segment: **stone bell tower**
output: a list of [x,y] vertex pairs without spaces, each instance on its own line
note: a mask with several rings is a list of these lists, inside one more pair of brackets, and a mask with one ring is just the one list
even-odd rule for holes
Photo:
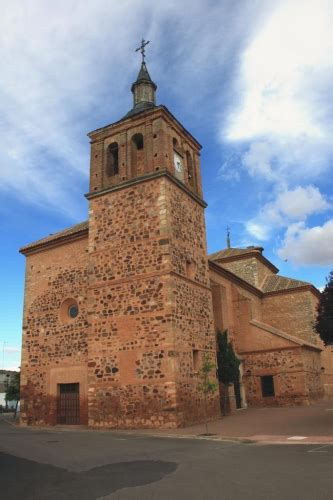
[[[89,201],[88,289],[89,319],[88,350],[88,412],[90,425],[112,427],[173,427],[203,421],[203,397],[198,388],[199,383],[198,372],[203,353],[207,352],[215,361],[215,338],[213,325],[212,300],[209,282],[204,213],[205,203],[202,198],[200,167],[200,144],[176,119],[165,106],[156,105],[156,84],[151,80],[144,58],[144,45],[143,41],[141,66],[137,79],[132,85],[133,107],[121,120],[90,133],[91,149],[90,192],[86,195]],[[218,394],[209,400],[208,416],[213,417],[219,414]]]

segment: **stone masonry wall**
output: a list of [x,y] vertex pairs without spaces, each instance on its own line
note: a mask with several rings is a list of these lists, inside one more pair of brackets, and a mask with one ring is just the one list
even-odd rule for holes
[[323,383],[321,377],[321,369],[322,363],[321,356],[321,352],[308,349],[303,349],[302,352],[305,373],[306,383],[308,393],[309,401],[315,400],[323,398],[324,394],[324,390]]
[[[175,189],[171,182],[166,181],[166,197],[169,202],[168,217],[168,224],[170,228],[170,254],[172,271],[175,275],[172,282],[173,304],[173,319],[175,350],[178,366],[176,370],[176,380],[178,407],[183,419],[183,425],[202,421],[204,409],[202,393],[199,389],[199,375],[194,363],[195,351],[200,360],[206,352],[215,364],[216,360],[216,349],[215,332],[213,319],[212,294],[210,287],[206,245],[205,222],[203,208],[180,189]],[[220,413],[217,393],[209,398],[209,406],[208,411],[210,417],[218,417]],[[215,381],[215,372],[211,376]]]
[[[299,331],[299,336],[304,335],[306,340],[313,341],[312,320],[317,298],[309,291],[296,292],[294,299],[292,293],[271,295],[266,298],[261,299],[250,292],[235,285],[226,278],[211,270],[210,274],[214,300],[214,312],[215,324],[221,324],[229,330],[229,337],[232,341],[237,353],[241,353],[243,377],[248,402],[249,406],[306,404],[313,399],[317,399],[323,396],[323,382],[327,393],[331,394],[330,383],[333,364],[330,359],[331,353],[316,351],[306,348],[280,348],[281,344],[289,343],[266,330],[262,332],[248,323],[252,318],[294,335]],[[260,377],[264,375],[274,375],[276,398],[262,398]],[[321,346],[320,338],[315,337],[316,343]],[[283,319],[286,312],[287,318]]]
[[[90,318],[88,375],[89,391],[89,423],[94,426],[129,427],[155,427],[184,425],[184,416],[180,407],[176,382],[180,354],[175,339],[175,301],[191,298],[191,303],[183,302],[189,319],[193,310],[200,311],[199,316],[210,316],[202,307],[212,308],[209,303],[210,291],[205,287],[206,300],[198,299],[197,285],[189,285],[189,278],[183,276],[183,282],[191,291],[187,290],[187,297],[176,296],[175,289],[180,290],[173,273],[186,273],[186,254],[181,255],[177,247],[176,236],[172,234],[171,207],[174,191],[183,193],[182,204],[192,203],[191,198],[166,177],[162,177],[133,185],[92,199],[90,208],[89,257],[89,276]],[[200,218],[194,217],[192,224],[183,225],[179,240],[189,238],[189,248],[200,239],[200,252],[205,253],[204,236],[197,236],[205,229],[200,226],[203,220],[202,214]],[[197,266],[196,276],[199,281],[207,280],[207,271],[201,258],[192,250],[193,258]],[[188,337],[182,350],[193,353]],[[183,318],[179,317],[187,331],[190,327]],[[187,216],[198,203],[193,200],[193,206],[187,210]],[[207,335],[209,326],[205,325]]]
[[[87,422],[86,364],[87,360],[87,304],[86,299],[87,277],[87,238],[29,255],[26,262],[25,304],[24,309],[21,378],[21,422],[32,424],[56,424],[57,381],[64,383],[80,382],[80,411],[82,424]],[[76,319],[70,319],[61,308],[69,299],[77,302],[80,311]],[[75,373],[69,373],[74,369]]]
[[[320,375],[320,351],[316,351],[303,347],[291,349],[278,349],[271,351],[246,354],[243,367],[244,371],[243,381],[246,387],[248,403],[252,406],[290,405],[307,404],[312,401],[323,397],[324,393]],[[274,376],[275,397],[262,397],[260,376],[270,375]]]
[[175,401],[172,373],[173,356],[168,354],[174,350],[171,327],[171,307],[169,279],[167,275],[169,268],[168,250],[165,244],[165,198],[160,190],[160,180],[139,184],[95,198],[90,203],[89,262],[89,279],[90,317],[88,377],[89,387],[89,423],[94,426],[127,427],[151,427],[165,425],[176,426],[176,419],[174,411]]
[[227,329],[229,333],[229,337],[232,341],[236,351],[242,350],[243,338],[249,334],[250,330],[249,321],[254,318],[261,321],[261,298],[242,287],[236,285],[228,279],[214,271],[210,270],[211,286],[213,291],[214,307],[214,320],[215,326],[223,329]]
[[325,398],[333,398],[333,346],[326,346],[323,351],[321,355],[321,369],[322,381],[324,386]]
[[[309,396],[305,377],[302,348],[296,348],[254,353],[247,353],[244,360],[243,365],[244,374],[243,377],[243,382],[246,388],[247,401],[250,406],[268,406],[298,404],[306,404]],[[261,376],[272,375],[274,379],[275,397],[263,397],[261,387]]]
[[286,333],[315,344],[321,345],[319,337],[314,331],[312,326],[315,319],[317,299],[311,291],[305,290],[294,290],[290,292],[281,294],[265,295],[263,299],[262,317],[262,321],[275,327]]

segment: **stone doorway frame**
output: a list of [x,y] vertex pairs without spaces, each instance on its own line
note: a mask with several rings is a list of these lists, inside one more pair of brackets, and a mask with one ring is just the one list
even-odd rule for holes
[[82,365],[55,367],[50,369],[47,374],[47,384],[49,400],[48,417],[48,423],[52,425],[57,425],[58,386],[61,384],[75,383],[79,383],[80,425],[88,425],[88,389],[87,366],[86,364]]

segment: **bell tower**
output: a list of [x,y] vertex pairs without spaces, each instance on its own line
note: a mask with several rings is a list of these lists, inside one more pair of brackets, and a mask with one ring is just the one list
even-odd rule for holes
[[[203,397],[198,388],[200,360],[205,352],[215,361],[215,333],[213,327],[212,298],[209,283],[204,214],[205,203],[202,198],[200,167],[200,144],[177,120],[165,106],[156,104],[156,84],[151,80],[145,61],[144,49],[147,42],[141,43],[142,62],[138,77],[132,86],[133,108],[119,121],[90,133],[91,147],[90,190],[87,196],[90,205],[89,214],[88,276],[89,282],[88,389],[89,425],[105,427],[175,427],[202,421],[204,417]],[[210,396],[208,411],[210,417],[219,416],[218,394]]]

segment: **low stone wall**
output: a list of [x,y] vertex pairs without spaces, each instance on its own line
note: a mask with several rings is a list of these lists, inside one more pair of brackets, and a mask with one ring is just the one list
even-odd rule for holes
[[[311,351],[302,347],[297,348],[247,354],[244,358],[244,369],[243,382],[246,388],[247,403],[251,406],[281,406],[308,405],[311,401],[323,398],[324,394],[323,386],[321,382],[320,365],[320,352]],[[273,376],[275,396],[262,396],[261,377],[265,376]]]

